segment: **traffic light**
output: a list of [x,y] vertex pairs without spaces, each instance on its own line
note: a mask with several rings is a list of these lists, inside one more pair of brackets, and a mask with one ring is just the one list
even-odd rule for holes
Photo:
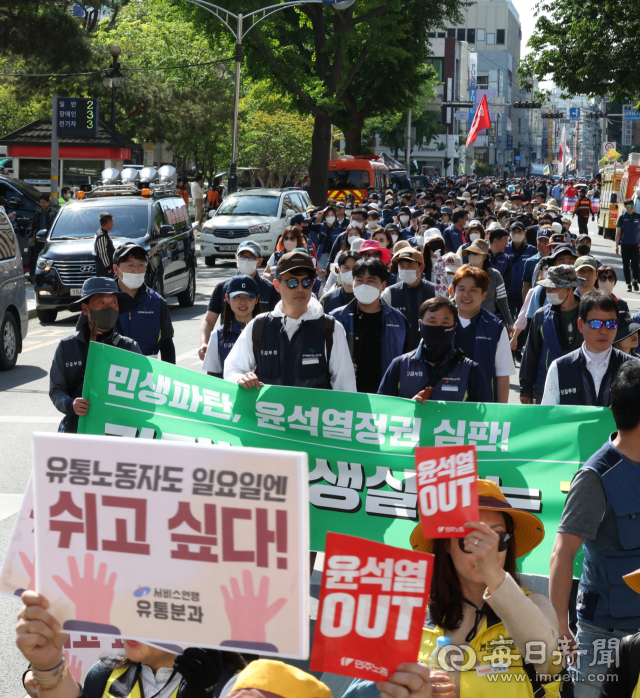
[[511,107],[518,109],[541,109],[543,104],[539,101],[523,101],[521,102],[516,102],[512,103]]
[[542,113],[541,116],[542,119],[562,119],[564,118],[564,114],[560,112],[560,113],[549,112],[547,113]]
[[444,160],[444,169],[447,170],[451,163],[451,158],[445,157]]
[[601,111],[597,111],[593,112],[586,112],[586,118],[595,119],[602,118],[606,118],[607,114]]

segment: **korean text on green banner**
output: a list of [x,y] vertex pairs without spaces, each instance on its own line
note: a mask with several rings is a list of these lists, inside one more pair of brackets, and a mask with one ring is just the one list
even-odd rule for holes
[[[548,575],[551,550],[570,481],[577,470],[606,440],[615,429],[610,409],[587,407],[559,407],[431,402],[422,405],[414,401],[374,395],[271,386],[249,390],[204,374],[92,342],[89,354],[83,396],[90,401],[89,414],[80,420],[79,432],[91,434],[295,450],[309,454],[310,548],[323,551],[326,532],[333,531],[359,536],[399,547],[409,547],[409,537],[419,517],[414,453],[416,446],[475,445],[479,477],[498,481],[512,506],[528,510],[542,518],[547,534],[542,544],[519,561],[522,572]],[[574,573],[580,576],[582,560],[577,558]]]
[[309,651],[308,623],[309,545],[308,541],[307,454],[274,450],[196,445],[62,434],[34,434],[34,503],[36,542],[36,589],[50,601],[50,611],[65,630],[91,635],[121,636],[155,644],[172,643],[254,652],[264,655],[306,659]]

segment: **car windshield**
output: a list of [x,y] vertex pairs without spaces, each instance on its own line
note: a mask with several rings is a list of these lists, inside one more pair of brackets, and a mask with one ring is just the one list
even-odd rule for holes
[[92,238],[100,228],[99,219],[100,213],[107,211],[113,215],[114,227],[109,233],[111,238],[130,238],[135,239],[144,237],[147,233],[149,215],[147,206],[131,205],[112,205],[112,202],[107,203],[103,201],[96,205],[81,204],[64,206],[53,228],[50,239],[69,239]]
[[369,186],[370,182],[369,172],[365,170],[344,170],[340,171],[329,171],[328,175],[329,179],[329,190],[333,189],[338,190],[365,188]]
[[267,195],[251,195],[239,196],[231,195],[225,199],[217,211],[217,215],[229,215],[233,216],[242,215],[254,215],[276,217],[278,208],[279,197]]

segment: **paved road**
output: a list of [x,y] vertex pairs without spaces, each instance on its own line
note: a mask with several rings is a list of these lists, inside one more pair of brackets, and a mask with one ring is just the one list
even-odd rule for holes
[[[48,373],[56,346],[60,338],[73,331],[78,314],[62,313],[54,325],[42,325],[36,320],[30,321],[28,337],[17,365],[13,371],[0,374],[0,557],[4,555],[31,470],[31,435],[36,431],[56,431],[60,416],[53,407],[48,397]],[[195,306],[188,309],[180,308],[175,301],[171,302],[171,313],[175,329],[175,341],[178,364],[197,371],[200,364],[197,355],[199,322],[206,309],[207,300],[216,283],[234,273],[235,267],[231,262],[220,263],[213,269],[207,268],[200,258],[198,272],[198,294]],[[15,648],[13,628],[20,602],[16,599],[0,595],[0,698],[21,698],[24,694],[20,682],[25,663]],[[615,257],[613,243],[594,235],[593,253],[604,263],[613,264],[622,279],[620,258]],[[628,301],[633,312],[640,311],[640,293],[628,293],[622,280],[614,291]],[[514,378],[509,402],[518,403],[517,382]]]

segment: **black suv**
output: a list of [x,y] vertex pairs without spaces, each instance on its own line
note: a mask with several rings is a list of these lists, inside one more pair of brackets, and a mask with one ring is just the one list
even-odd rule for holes
[[126,240],[134,241],[146,249],[149,257],[146,279],[147,285],[165,297],[176,295],[181,306],[188,307],[194,305],[196,288],[196,258],[195,237],[184,200],[172,190],[138,190],[135,186],[113,185],[97,187],[83,199],[67,203],[60,211],[49,233],[39,231],[36,238],[46,243],[38,259],[35,277],[36,306],[37,316],[41,322],[54,322],[59,311],[66,310],[75,297],[80,295],[83,282],[95,274],[93,251],[94,237],[99,228],[99,215],[103,212],[111,213],[115,222],[110,234],[116,248]]

